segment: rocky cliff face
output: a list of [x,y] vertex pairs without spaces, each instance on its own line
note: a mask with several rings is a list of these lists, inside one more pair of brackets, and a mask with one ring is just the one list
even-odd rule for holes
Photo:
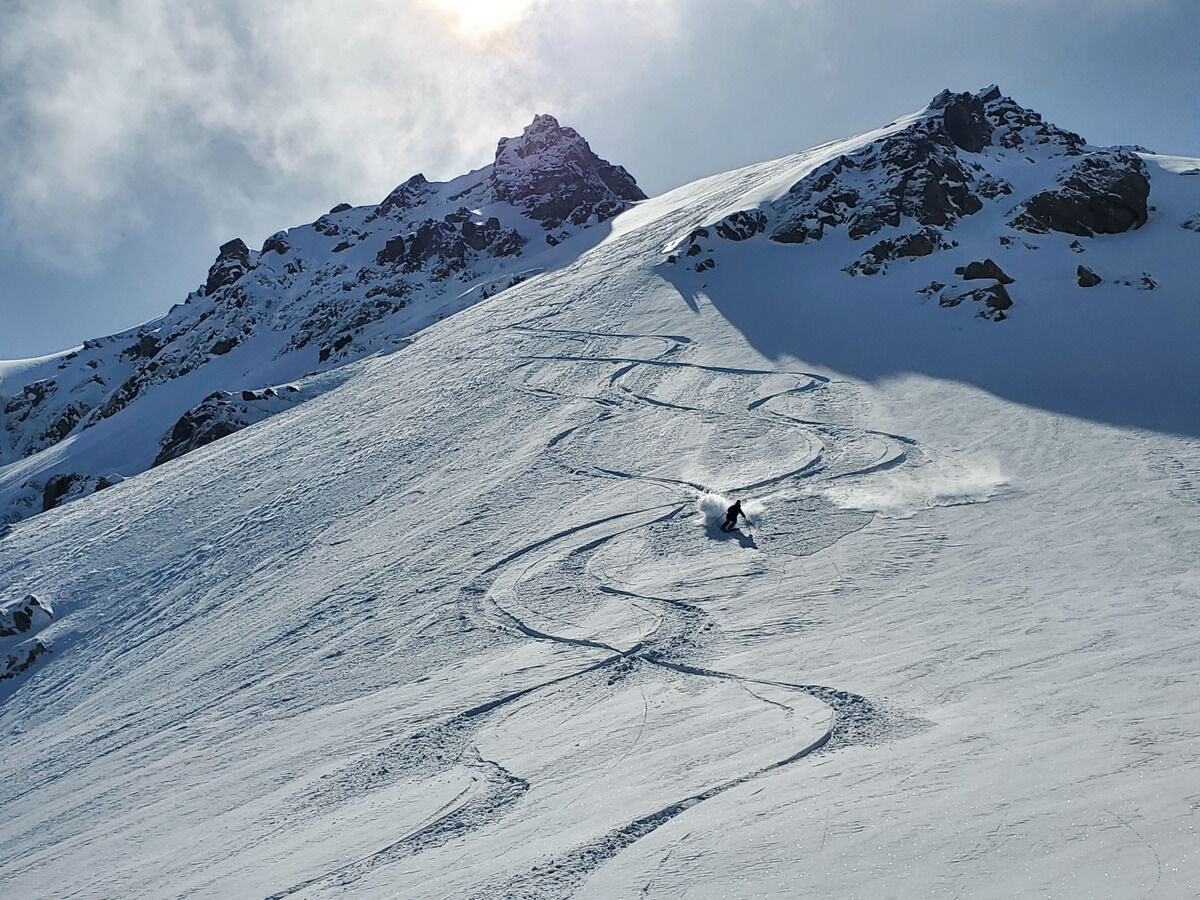
[[[544,269],[570,261],[572,240],[645,196],[627,171],[596,156],[580,134],[545,115],[536,117],[520,137],[500,139],[493,164],[443,184],[414,175],[375,206],[338,205],[311,224],[275,233],[256,252],[239,238],[222,244],[202,286],[161,318],[131,331],[87,342],[82,348],[27,370],[21,383],[0,385],[0,522],[18,519],[110,483],[118,470],[127,475],[166,461],[292,405],[293,399],[313,394],[291,384],[383,349],[397,347],[420,328]],[[91,434],[96,445],[135,439],[114,424],[137,405],[139,426],[153,429],[117,455],[98,448],[57,456],[53,451],[67,436]]]

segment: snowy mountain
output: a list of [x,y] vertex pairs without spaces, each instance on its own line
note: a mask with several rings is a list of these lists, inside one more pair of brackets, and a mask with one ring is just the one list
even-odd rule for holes
[[410,335],[438,319],[571,258],[600,237],[598,226],[645,196],[625,170],[596,157],[580,134],[547,116],[538,116],[519,138],[500,140],[493,164],[441,185],[414,175],[376,206],[354,208],[342,203],[313,223],[272,235],[256,253],[238,238],[223,244],[204,284],[159,320],[55,356],[0,365],[0,521],[19,519],[104,487],[237,430],[325,389],[331,381],[318,376],[368,354],[401,346]]
[[[1089,148],[1079,136],[1044,122],[1038,113],[1022,108],[993,86],[976,95],[941,92],[924,112],[902,127],[819,165],[790,187],[785,195],[759,209],[735,212],[709,228],[698,228],[688,236],[685,258],[712,252],[709,237],[741,242],[764,232],[775,242],[804,244],[842,230],[852,240],[886,234],[841,269],[848,274],[872,276],[886,273],[890,264],[957,248],[960,242],[950,236],[960,221],[991,206],[1006,210],[1003,230],[987,221],[1001,248],[1039,249],[1013,232],[1036,234],[1062,233],[1086,237],[1121,233],[1146,224],[1149,187],[1146,164],[1134,153],[1119,149]],[[936,298],[940,307],[955,307],[967,299],[979,303],[978,316],[1001,322],[1014,304],[1006,287],[1014,281],[990,258],[955,268],[949,284],[933,280],[920,292]],[[1080,287],[1093,287],[1104,280],[1081,264],[1076,271]],[[713,266],[711,255],[694,263],[698,272]],[[1076,240],[1069,247],[1080,254],[1086,249]],[[1138,286],[1154,289],[1148,274]],[[1038,168],[1031,178],[1025,171],[1028,163]],[[982,279],[983,287],[962,283]]]
[[[62,357],[4,364],[10,441],[0,486],[36,513],[55,474],[111,480],[104,490],[15,522],[0,542],[0,894],[23,897],[734,897],[1191,896],[1200,877],[1194,780],[1200,725],[1194,698],[1200,659],[1200,302],[1200,160],[1090,145],[990,89],[951,95],[871,133],[700,181],[651,200],[545,116],[499,149],[493,166],[441,186],[411,179],[376,208],[340,211],[252,251],[227,244],[203,289],[160,321]],[[81,383],[77,364],[101,376],[79,421],[36,449],[53,407]],[[750,520],[728,534],[716,525],[735,496]],[[408,304],[356,324],[374,300]]]

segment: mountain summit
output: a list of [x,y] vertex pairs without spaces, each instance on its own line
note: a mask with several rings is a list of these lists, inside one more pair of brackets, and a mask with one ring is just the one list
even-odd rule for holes
[[521,208],[527,217],[540,222],[549,231],[566,222],[579,227],[593,217],[601,222],[624,209],[630,203],[647,198],[623,167],[613,165],[595,155],[586,142],[574,129],[561,127],[553,116],[539,114],[519,138],[502,138],[499,142],[490,178],[496,198]]
[[[817,165],[778,199],[753,210],[740,211],[711,226],[716,237],[740,242],[763,232],[774,242],[793,244],[820,241],[830,233],[841,232],[854,241],[878,235],[882,236],[841,268],[850,275],[879,275],[893,263],[958,247],[953,235],[959,222],[986,209],[1001,211],[1005,222],[996,237],[1003,248],[1024,240],[1019,235],[1058,232],[1083,237],[1121,233],[1147,223],[1149,184],[1146,164],[1134,152],[1091,147],[1078,135],[1045,122],[1037,112],[1020,107],[993,85],[977,93],[940,92],[924,111],[870,140]],[[1012,305],[1007,276],[998,275],[984,288],[932,281],[924,289],[946,307],[968,300],[980,301],[979,316],[1002,322]],[[693,231],[684,250],[686,257],[712,251],[707,227]],[[710,256],[694,263],[707,269]]]

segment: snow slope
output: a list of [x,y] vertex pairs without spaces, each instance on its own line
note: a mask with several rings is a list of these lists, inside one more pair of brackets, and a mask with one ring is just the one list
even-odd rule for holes
[[[901,266],[945,268],[995,251],[995,232],[967,233],[987,210],[957,223],[958,246],[863,279],[830,266],[839,236],[795,248],[757,239],[713,247],[714,268],[697,271],[665,259],[696,227],[775,201],[819,162],[822,150],[712,178],[638,205],[579,257],[429,327],[396,352],[350,363],[313,399],[101,492],[15,525],[0,543],[5,602],[34,594],[54,610],[37,634],[51,649],[29,672],[0,683],[0,891],[6,896],[280,897],[1193,896],[1200,886],[1197,673],[1200,668],[1200,442],[1190,392],[1167,383],[1194,342],[1194,233],[1164,218],[1130,234],[1090,239],[1086,254],[1122,267],[1145,258],[1117,242],[1153,235],[1141,250],[1176,263],[1161,289],[1092,295],[1028,261],[1077,255],[1054,234],[1003,259],[1017,301],[1003,323],[921,301]],[[1104,352],[1156,327],[1158,353],[1142,359],[1137,381],[1172,429],[1136,428]],[[709,494],[745,498],[754,525],[726,535],[705,521]],[[1053,360],[1066,346],[1084,371],[1064,381]],[[1087,405],[1086,380],[1114,402]]]

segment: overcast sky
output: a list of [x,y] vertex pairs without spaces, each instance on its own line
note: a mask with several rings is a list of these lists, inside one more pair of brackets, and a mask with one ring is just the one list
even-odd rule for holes
[[599,155],[625,166],[651,196],[704,175],[771,158],[873,128],[923,106],[942,87],[970,91],[994,82],[1017,101],[1098,144],[1137,143],[1160,152],[1200,156],[1200,0],[386,0],[0,0],[0,359],[45,354],[155,318],[201,283],[220,243],[238,235],[254,247],[275,230],[311,221],[338,202],[373,203],[417,170],[439,181],[491,162],[498,137],[517,134],[537,113],[550,112],[585,136]]

